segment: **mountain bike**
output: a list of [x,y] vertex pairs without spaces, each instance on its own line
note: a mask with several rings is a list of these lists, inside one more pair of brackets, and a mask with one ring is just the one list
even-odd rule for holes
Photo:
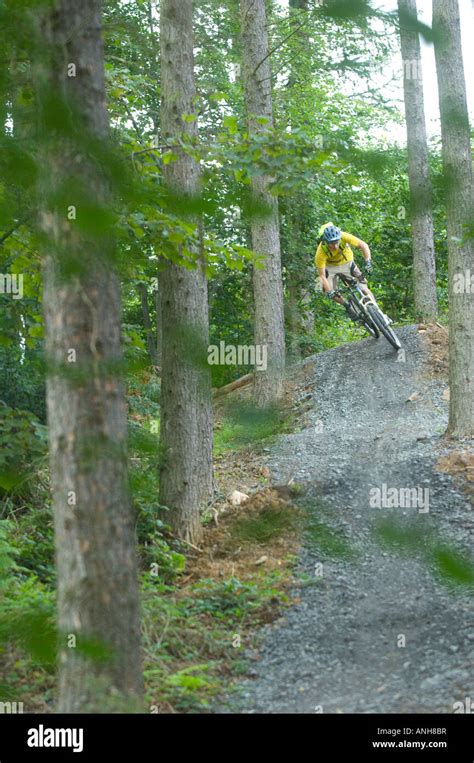
[[356,314],[352,319],[354,323],[361,325],[375,338],[379,338],[381,332],[396,351],[401,350],[401,343],[391,326],[392,321],[382,312],[376,302],[368,295],[364,294],[360,283],[356,278],[342,274],[338,274],[337,278],[342,281],[344,288],[338,288],[335,292],[335,294],[347,300]]

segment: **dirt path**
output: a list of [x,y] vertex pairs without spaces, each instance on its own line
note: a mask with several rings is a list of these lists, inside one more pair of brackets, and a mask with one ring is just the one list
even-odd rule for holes
[[[460,549],[472,549],[474,514],[465,494],[459,491],[451,477],[433,470],[437,458],[448,450],[440,437],[447,423],[446,380],[429,376],[424,346],[415,326],[398,331],[406,352],[405,362],[400,362],[385,340],[356,342],[318,355],[312,387],[314,406],[306,429],[281,439],[268,458],[274,483],[301,482],[308,487],[304,501],[316,526],[302,554],[300,569],[310,580],[299,592],[301,600],[281,620],[264,630],[261,652],[251,679],[243,681],[236,696],[227,699],[217,711],[313,713],[400,712],[453,712],[453,704],[474,697],[474,637],[472,596],[459,586],[454,590],[439,580],[421,556],[433,532]],[[373,526],[383,515],[406,527],[416,521],[423,537],[419,552],[400,555],[380,544],[373,535]],[[371,505],[372,488],[384,489],[421,488],[422,503],[410,507],[378,508]],[[336,556],[318,540],[322,525],[343,533],[354,554]]]

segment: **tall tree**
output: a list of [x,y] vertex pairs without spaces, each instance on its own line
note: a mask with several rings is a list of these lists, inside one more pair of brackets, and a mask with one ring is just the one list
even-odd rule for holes
[[447,236],[449,263],[449,343],[450,365],[450,411],[448,432],[453,436],[474,436],[474,302],[472,290],[472,272],[474,260],[474,242],[472,225],[474,218],[474,190],[469,119],[467,105],[461,42],[459,7],[457,0],[433,0],[433,31],[435,35],[435,51],[441,122],[443,163],[447,221]]
[[104,67],[101,31],[102,0],[59,0],[42,22],[43,47],[37,69],[41,160],[39,164],[39,223],[44,243],[44,306],[48,370],[47,400],[57,568],[58,617],[61,642],[59,672],[59,712],[101,712],[138,708],[142,692],[137,574],[134,527],[128,491],[125,398],[121,374],[120,285],[114,266],[114,246],[107,209],[111,206],[111,190],[106,167],[109,122],[105,102]]
[[[254,268],[253,281],[255,313],[254,341],[256,345],[266,346],[268,354],[267,371],[256,371],[254,385],[256,402],[260,407],[276,402],[282,395],[285,357],[284,319],[278,200],[268,192],[271,179],[265,176],[255,176],[252,180],[252,191],[261,206],[266,209],[266,214],[252,217],[252,246],[255,252],[264,257],[264,268]],[[255,137],[273,127],[272,82],[268,39],[265,0],[241,0],[241,24],[243,44],[243,70],[249,133]]]
[[429,159],[425,121],[421,55],[418,31],[416,30],[417,12],[416,0],[398,0],[401,48],[404,73],[404,93],[407,136],[410,194],[413,261],[413,280],[415,313],[418,318],[428,321],[435,321],[437,314],[436,272],[434,250],[434,238],[432,208],[432,187],[429,168]]
[[[286,270],[286,291],[287,295],[286,308],[287,320],[290,338],[289,353],[292,360],[301,360],[301,353],[299,339],[301,335],[305,330],[305,324],[312,326],[311,313],[303,318],[301,306],[303,300],[308,301],[309,295],[305,287],[307,280],[307,274],[298,259],[303,249],[302,243],[304,214],[303,209],[305,202],[304,194],[300,192],[295,197],[291,199],[287,213],[289,232],[289,260]],[[298,98],[298,90],[295,86],[301,69],[300,64],[308,47],[309,35],[307,28],[303,23],[304,13],[309,12],[308,0],[289,0],[289,20],[294,41],[297,45],[298,55],[293,57],[290,63],[290,72],[287,85],[288,91],[288,107],[291,115]],[[303,76],[308,73],[303,70]]]
[[[203,265],[196,251],[197,268],[189,269],[170,262],[160,275],[162,344],[161,424],[160,429],[163,458],[160,481],[160,502],[170,510],[167,519],[179,537],[195,544],[201,539],[200,506],[210,498],[212,491],[212,411],[209,367],[207,366],[208,320],[207,283]],[[196,112],[193,47],[193,0],[163,0],[161,4],[161,120],[162,136],[176,144],[182,138],[188,139],[197,136],[197,122],[188,118]],[[200,170],[198,162],[182,150],[175,160],[165,166],[165,179],[172,193],[187,197],[198,195],[200,187]]]

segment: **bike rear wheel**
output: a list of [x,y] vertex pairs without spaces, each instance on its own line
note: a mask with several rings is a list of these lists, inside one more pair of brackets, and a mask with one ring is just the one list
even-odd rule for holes
[[384,336],[397,351],[401,349],[401,345],[400,341],[393,330],[386,323],[385,318],[378,307],[372,304],[367,306],[367,310],[373,322]]

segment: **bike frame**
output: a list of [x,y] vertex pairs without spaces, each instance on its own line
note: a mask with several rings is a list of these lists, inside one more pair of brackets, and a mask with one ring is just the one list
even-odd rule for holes
[[[388,320],[378,305],[374,297],[364,294],[363,288],[358,279],[341,274],[338,277],[359,307],[365,316],[365,318],[354,322],[364,322],[369,331],[378,338],[379,334],[382,333],[396,351],[401,350],[401,343],[393,329],[389,328],[392,321]],[[337,289],[335,293],[342,297],[341,291]],[[373,334],[372,328],[376,332]]]
[[[347,290],[356,298],[358,302],[363,308],[368,319],[372,322],[370,316],[367,311],[367,305],[373,305],[378,308],[376,301],[369,296],[364,294],[359,281],[353,277],[340,274],[338,277],[343,283]],[[339,289],[335,291],[338,293]]]

